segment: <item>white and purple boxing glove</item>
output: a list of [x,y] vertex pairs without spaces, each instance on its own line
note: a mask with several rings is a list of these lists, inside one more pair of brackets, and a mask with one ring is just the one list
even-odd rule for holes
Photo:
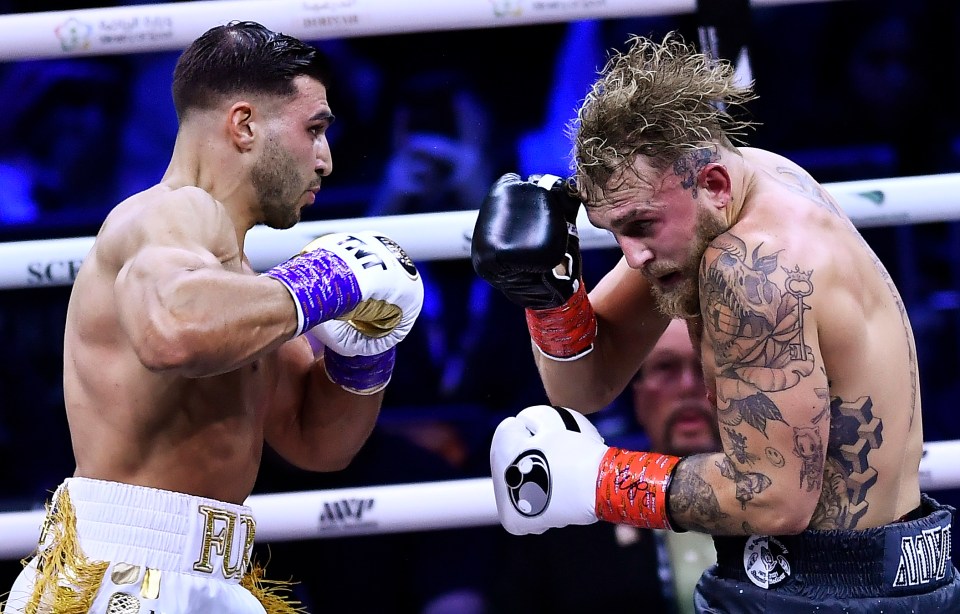
[[280,281],[288,289],[297,307],[299,334],[306,333],[323,344],[325,367],[330,379],[349,391],[360,394],[373,394],[385,388],[391,378],[395,357],[395,346],[409,332],[421,310],[423,301],[423,283],[415,265],[398,244],[382,234],[374,232],[326,234],[308,244],[300,254],[262,273]]

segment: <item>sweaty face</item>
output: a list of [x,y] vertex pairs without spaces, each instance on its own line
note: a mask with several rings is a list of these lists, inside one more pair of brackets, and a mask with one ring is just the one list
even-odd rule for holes
[[700,186],[700,173],[712,160],[695,158],[691,164],[675,166],[665,170],[656,170],[638,156],[633,165],[616,172],[608,183],[602,199],[590,204],[587,210],[592,223],[613,233],[629,266],[640,271],[650,282],[658,306],[664,314],[673,317],[691,317],[699,315],[699,265],[706,248],[713,239],[726,230],[726,223],[717,208],[717,199]]
[[260,154],[251,171],[251,181],[260,204],[264,225],[278,229],[290,228],[300,220],[302,209],[313,203],[321,184],[321,178],[332,173],[332,159],[326,132],[335,119],[327,102],[325,86],[316,80],[301,75],[294,80],[298,90],[294,96],[280,100],[267,101],[264,106],[265,119],[261,122],[263,142]]

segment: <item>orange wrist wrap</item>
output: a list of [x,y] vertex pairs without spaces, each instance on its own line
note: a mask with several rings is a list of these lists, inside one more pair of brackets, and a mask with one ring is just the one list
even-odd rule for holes
[[632,452],[612,447],[607,450],[601,462],[597,479],[596,514],[599,519],[621,524],[627,524],[643,528],[672,529],[667,510],[667,492],[675,466],[680,461],[679,457],[647,452]]
[[573,359],[588,352],[591,348],[597,333],[597,323],[595,314],[584,287],[582,280],[577,290],[567,302],[558,307],[538,310],[526,308],[526,317],[528,329],[534,342],[541,351],[548,356],[560,359]]

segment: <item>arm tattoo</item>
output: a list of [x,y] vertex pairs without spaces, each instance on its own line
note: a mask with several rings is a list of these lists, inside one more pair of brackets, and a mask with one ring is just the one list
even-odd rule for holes
[[830,407],[829,388],[816,388],[815,393],[818,399],[822,400],[823,404],[823,409],[812,419],[812,423],[816,425],[826,416],[830,415]]
[[711,485],[701,477],[708,455],[694,455],[686,458],[678,464],[669,488],[669,506],[675,515],[683,515],[685,520],[684,524],[687,529],[713,534],[719,522],[728,517],[726,513],[722,512],[716,495]]
[[[744,421],[765,435],[767,422],[771,420],[787,423],[780,410],[767,393],[788,390],[814,371],[813,350],[804,342],[803,313],[810,308],[803,300],[813,292],[812,271],[779,267],[777,252],[761,256],[759,244],[748,257],[746,243],[730,233],[724,239],[715,241],[722,253],[705,265],[701,286],[705,317],[713,334],[719,380],[725,383],[718,387],[718,418],[724,425],[735,426]],[[768,277],[779,269],[787,274],[783,290]]]
[[[752,470],[759,458],[747,448],[747,437],[740,425],[744,423],[768,437],[767,426],[772,420],[792,427],[792,451],[769,446],[764,449],[765,458],[777,469],[786,466],[785,452],[800,459],[799,486],[809,492],[822,492],[811,524],[820,528],[855,528],[867,512],[869,491],[877,483],[877,471],[869,464],[868,453],[882,444],[882,421],[873,415],[871,398],[867,396],[851,401],[829,397],[829,389],[816,388],[815,416],[803,425],[791,425],[774,400],[773,394],[791,389],[823,366],[815,365],[814,350],[805,342],[804,315],[811,308],[805,300],[814,293],[814,271],[779,265],[779,251],[763,250],[762,242],[750,251],[742,239],[728,232],[714,240],[710,258],[703,261],[701,272],[701,299],[705,329],[712,342],[716,366],[718,420],[723,427],[729,456],[716,463],[721,475],[733,481],[741,508],[772,484],[770,476]],[[829,414],[829,440],[824,451],[826,420]],[[910,369],[917,367],[911,354]]]
[[729,439],[732,448],[731,452],[739,464],[751,464],[760,458],[748,452],[746,448],[746,436],[728,427],[723,427]]
[[800,482],[801,488],[805,482],[808,493],[820,488],[822,479],[824,460],[823,443],[819,427],[814,426],[810,427],[797,427],[793,428],[794,454],[802,460]]
[[785,459],[779,451],[772,447],[767,447],[765,450],[765,455],[767,459],[774,467],[779,468],[783,467],[785,464]]
[[741,509],[746,509],[746,505],[755,495],[760,493],[772,484],[772,480],[764,474],[757,472],[740,472],[726,456],[720,461],[716,463],[722,475],[734,481],[736,486],[736,498],[741,504]]

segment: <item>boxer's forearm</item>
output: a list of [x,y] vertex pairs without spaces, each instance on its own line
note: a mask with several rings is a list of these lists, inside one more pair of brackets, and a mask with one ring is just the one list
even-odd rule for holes
[[629,381],[629,376],[624,377],[617,369],[611,369],[607,356],[602,347],[597,347],[590,353],[576,360],[565,362],[553,360],[543,355],[536,345],[532,343],[532,352],[547,396],[552,404],[572,408],[587,414],[600,410],[612,401],[625,387]]
[[784,480],[761,467],[750,469],[738,469],[724,452],[688,456],[682,459],[673,473],[668,500],[670,516],[679,528],[717,535],[749,535],[753,534],[774,535],[795,534],[807,529],[819,492],[799,487],[799,482]]
[[602,312],[597,314],[598,324],[594,347],[590,353],[572,361],[555,361],[546,356],[534,345],[533,354],[546,392],[551,403],[573,408],[586,413],[597,411],[611,403],[624,390],[636,373],[639,365],[656,343],[665,328],[667,320],[658,314],[645,318],[626,319],[619,323],[604,316]]
[[270,405],[270,412],[264,424],[266,441],[284,458],[299,468],[314,471],[335,471],[345,468],[367,440],[377,420],[383,399],[383,392],[370,395],[353,394],[331,381],[324,370],[323,357],[316,358],[305,336],[290,341],[281,348],[278,354],[278,380]]

